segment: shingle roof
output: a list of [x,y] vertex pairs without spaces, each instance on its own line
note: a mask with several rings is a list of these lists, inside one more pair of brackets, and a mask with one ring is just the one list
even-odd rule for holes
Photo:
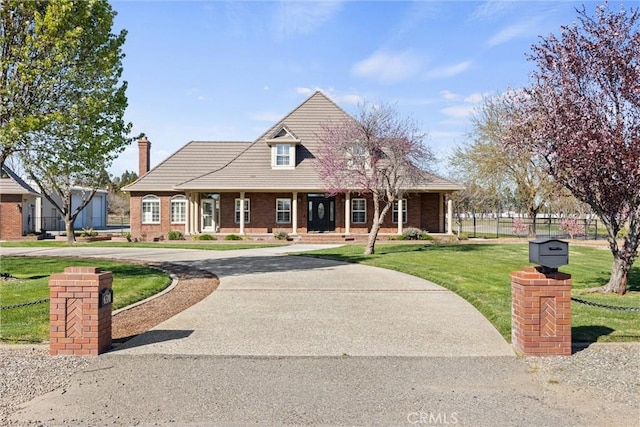
[[189,180],[218,169],[232,160],[251,144],[250,142],[193,141],[188,143],[133,183],[125,187],[124,191],[172,191],[177,184]]
[[[320,190],[322,185],[313,166],[313,154],[318,144],[317,134],[321,129],[321,125],[330,121],[337,121],[349,117],[347,113],[320,92],[316,92],[309,98],[258,138],[248,149],[232,162],[218,170],[178,185],[176,189],[195,190],[213,189],[226,190]],[[273,169],[271,165],[271,156],[267,141],[284,127],[303,143],[296,148],[296,168],[291,170]]]
[[[321,130],[323,124],[345,120],[349,115],[321,92],[315,93],[269,129],[253,143],[241,142],[191,142],[178,151],[137,181],[124,189],[128,191],[199,191],[322,191],[323,186],[314,167],[314,156],[319,144],[318,134]],[[270,144],[283,129],[287,132],[280,137],[284,140],[300,142],[296,147],[296,165],[294,169],[272,169]],[[424,184],[414,190],[437,191],[458,190],[462,188],[457,184],[429,174]]]
[[[2,168],[2,172],[0,179],[0,194],[30,194],[34,195],[39,196],[39,193],[17,175],[9,168],[4,164]],[[5,173],[8,177],[3,177]]]

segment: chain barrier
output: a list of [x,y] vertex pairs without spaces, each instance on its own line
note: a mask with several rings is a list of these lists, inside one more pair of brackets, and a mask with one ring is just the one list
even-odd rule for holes
[[25,303],[6,306],[0,306],[0,310],[5,310],[19,308],[34,305],[45,303],[50,301],[50,298],[46,298],[44,299],[38,300]]
[[640,312],[640,307],[627,307],[607,305],[593,302],[587,301],[572,297],[571,300],[587,305],[596,307],[609,309],[623,311],[636,311]]

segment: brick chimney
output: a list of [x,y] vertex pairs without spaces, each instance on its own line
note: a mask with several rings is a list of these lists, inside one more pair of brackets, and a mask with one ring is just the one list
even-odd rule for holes
[[139,177],[141,177],[148,173],[150,169],[150,153],[151,143],[144,134],[143,134],[138,142],[139,154]]

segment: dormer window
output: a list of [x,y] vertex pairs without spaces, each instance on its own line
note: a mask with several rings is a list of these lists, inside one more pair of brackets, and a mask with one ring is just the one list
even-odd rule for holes
[[276,153],[275,155],[276,159],[275,166],[291,166],[291,157],[290,153],[292,148],[291,145],[285,144],[276,144]]
[[271,147],[272,157],[272,167],[279,169],[291,169],[295,168],[296,162],[296,147],[301,141],[285,126],[278,128],[266,142]]

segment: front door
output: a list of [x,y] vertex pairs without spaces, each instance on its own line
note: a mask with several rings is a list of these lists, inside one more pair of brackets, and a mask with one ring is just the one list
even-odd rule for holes
[[202,230],[203,232],[207,231],[211,232],[215,232],[216,228],[215,217],[216,219],[215,211],[216,201],[213,199],[201,199],[202,221]]
[[316,232],[335,231],[335,198],[333,197],[328,198],[323,196],[310,196],[308,198],[308,221],[307,228],[309,232],[314,231]]

